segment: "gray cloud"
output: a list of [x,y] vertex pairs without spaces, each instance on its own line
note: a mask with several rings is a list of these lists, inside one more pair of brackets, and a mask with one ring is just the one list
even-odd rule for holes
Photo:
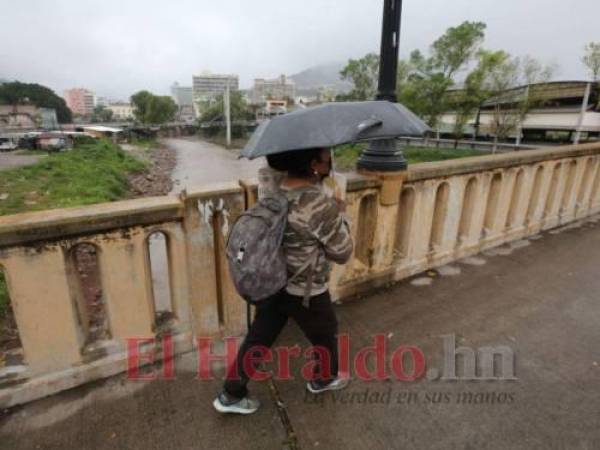
[[[0,77],[45,84],[61,92],[66,88],[77,86],[87,87],[102,95],[125,98],[135,91],[143,88],[167,94],[169,85],[176,80],[183,84],[191,84],[191,75],[202,70],[239,73],[242,87],[249,87],[254,77],[272,77],[282,73],[291,74],[316,64],[344,60],[378,50],[379,44],[382,0],[306,0],[293,2],[288,0],[226,0],[218,2],[205,0],[142,1],[24,0],[18,2],[0,1]],[[559,66],[558,79],[587,78],[580,60],[583,44],[600,38],[597,31],[597,18],[600,14],[600,3],[596,0],[575,0],[569,2],[554,0],[506,0],[502,2],[490,0],[404,0],[401,46],[401,56],[416,48],[424,50],[447,28],[466,20],[481,20],[488,24],[485,47],[497,49],[501,48],[517,55],[528,54]]]

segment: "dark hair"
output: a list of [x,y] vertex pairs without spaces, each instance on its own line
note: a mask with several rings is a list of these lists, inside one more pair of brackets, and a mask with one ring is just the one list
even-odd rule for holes
[[270,167],[280,171],[286,171],[289,175],[302,178],[307,178],[313,176],[311,165],[312,161],[320,161],[321,148],[310,148],[310,149],[290,151],[277,154],[267,155],[267,160]]

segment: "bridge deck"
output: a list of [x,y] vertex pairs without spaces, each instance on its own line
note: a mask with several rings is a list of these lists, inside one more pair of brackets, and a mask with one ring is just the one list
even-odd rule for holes
[[[439,271],[428,286],[422,276],[339,307],[340,331],[350,333],[353,349],[372,344],[373,335],[383,332],[391,349],[403,343],[418,346],[426,356],[428,367],[442,368],[442,335],[455,334],[456,344],[476,349],[487,345],[511,347],[516,355],[516,381],[431,381],[427,379],[412,383],[393,380],[368,382],[354,379],[347,391],[324,395],[318,404],[306,395],[301,378],[276,383],[300,449],[474,448],[600,448],[600,296],[600,228],[597,217],[559,232],[544,233],[540,238],[505,246]],[[211,403],[220,383],[194,380],[195,355],[186,355],[177,361],[177,380],[132,383],[120,376],[7,411],[0,419],[0,449],[126,448],[131,449],[243,448],[270,449],[288,448],[290,432],[283,425],[266,383],[254,383],[251,390],[265,405],[251,417],[221,416],[213,411]],[[288,326],[277,344],[293,344],[301,339],[297,327]],[[298,374],[302,361],[293,363],[293,373]],[[368,403],[374,401],[378,392],[380,403]]]

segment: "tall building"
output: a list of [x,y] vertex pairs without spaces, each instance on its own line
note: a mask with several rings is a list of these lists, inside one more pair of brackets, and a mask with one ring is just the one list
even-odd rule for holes
[[88,116],[92,114],[95,106],[95,94],[87,89],[79,88],[75,88],[64,91],[64,97],[67,105],[75,115]]
[[191,106],[193,103],[193,87],[189,86],[180,86],[178,82],[175,82],[171,87],[171,96],[177,105],[182,106]]
[[111,102],[109,98],[108,97],[100,96],[96,96],[95,99],[95,106],[104,106],[104,107],[108,106]]
[[231,91],[235,91],[239,90],[239,82],[238,75],[228,74],[202,74],[193,76],[193,100],[195,104],[202,102],[209,102],[219,95],[223,93],[228,85]]
[[193,91],[193,87],[189,86],[181,86],[176,81],[171,87],[171,96],[177,105],[178,107],[177,120],[189,122],[194,120],[195,116],[194,110]]
[[253,103],[258,104],[264,104],[268,99],[275,100],[294,99],[295,95],[295,83],[284,75],[281,76],[273,80],[268,80],[260,78],[254,80],[254,85],[251,98]]

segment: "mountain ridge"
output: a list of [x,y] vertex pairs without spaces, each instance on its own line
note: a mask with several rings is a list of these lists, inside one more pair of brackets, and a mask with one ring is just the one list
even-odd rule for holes
[[353,87],[352,83],[341,79],[339,74],[345,65],[345,63],[339,62],[332,62],[313,66],[308,68],[288,77],[295,82],[297,90],[317,90],[322,87],[333,87],[342,92],[349,92]]

